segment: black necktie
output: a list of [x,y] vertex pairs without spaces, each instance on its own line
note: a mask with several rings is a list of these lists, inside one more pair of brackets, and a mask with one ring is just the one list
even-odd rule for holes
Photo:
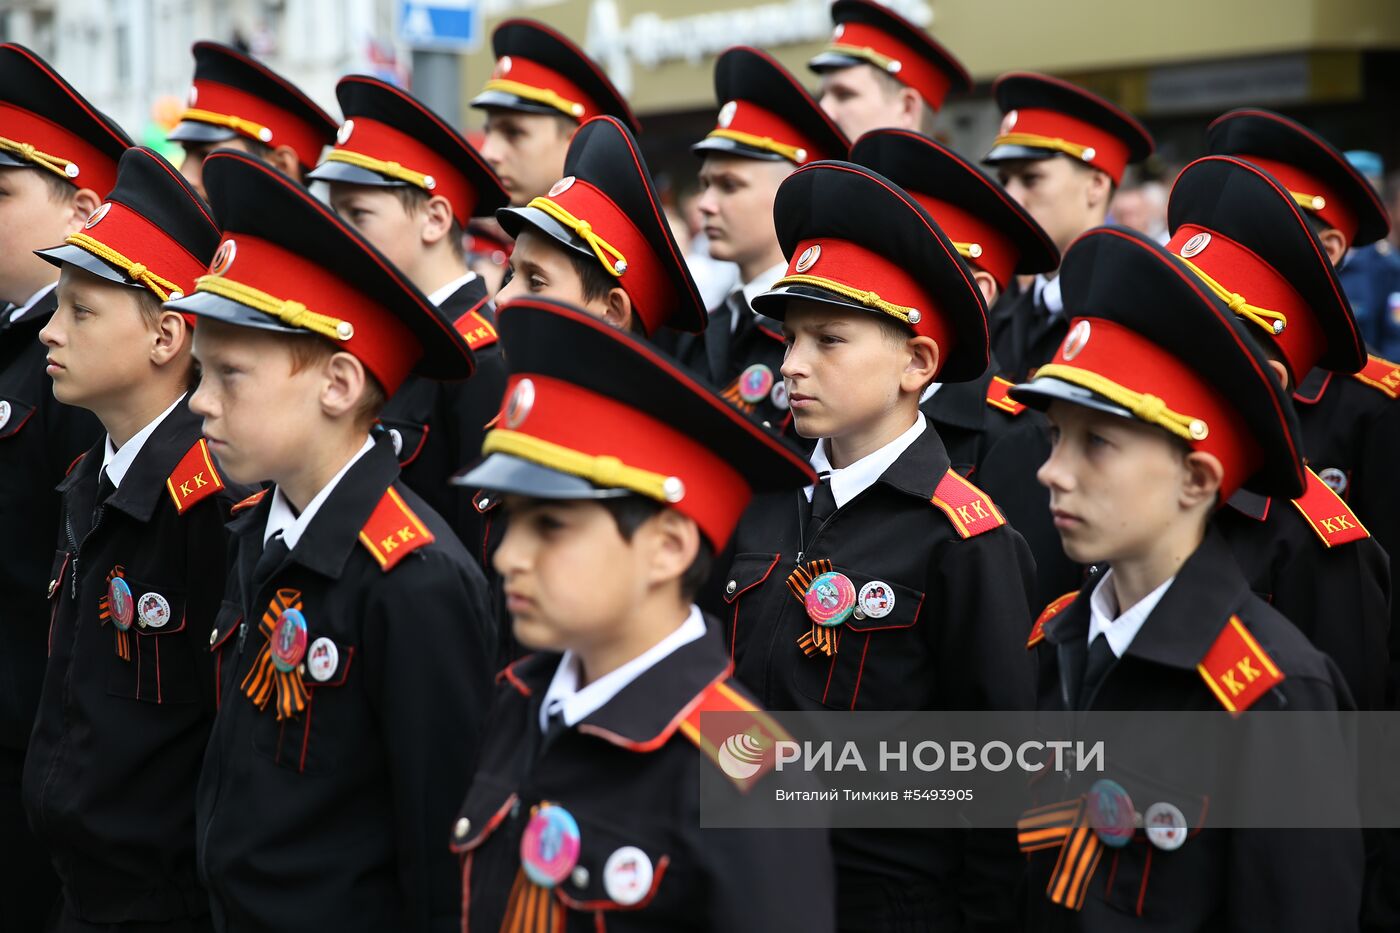
[[809,541],[813,538],[826,520],[835,512],[837,508],[831,487],[830,474],[825,472],[819,476],[819,481],[813,488],[813,493],[811,501],[805,537]]
[[105,467],[100,470],[97,492],[93,502],[92,523],[95,527],[107,499],[115,492],[116,487],[109,477]]
[[1087,656],[1079,693],[1079,707],[1085,708],[1091,696],[1098,687],[1116,659],[1106,635],[1100,634],[1091,642]]
[[567,728],[563,715],[563,706],[562,702],[556,705],[554,709],[547,714],[545,727],[538,746],[537,757],[541,756],[559,737]]
[[265,544],[264,549],[255,565],[252,578],[255,590],[264,585],[282,564],[289,554],[290,550],[285,541],[282,533],[278,532],[272,539]]
[[740,316],[736,320],[742,320],[742,315],[750,312],[741,289],[733,292],[726,298],[723,306],[725,313],[719,316],[707,327],[704,337],[707,358],[713,384],[722,388],[727,384],[730,365],[731,339],[735,331],[736,314]]

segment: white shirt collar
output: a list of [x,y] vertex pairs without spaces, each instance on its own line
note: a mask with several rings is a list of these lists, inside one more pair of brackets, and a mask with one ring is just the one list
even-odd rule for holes
[[[765,270],[753,279],[742,286],[741,291],[746,305],[752,312],[752,304],[755,297],[771,289],[773,285],[786,272],[786,263],[779,263]],[[732,311],[730,325],[733,332],[737,327],[738,319],[737,310]]]
[[110,434],[106,436],[102,467],[114,487],[119,487],[124,477],[145,443],[163,421],[186,398],[184,393],[159,415],[134,435],[119,449],[115,447]]
[[1040,302],[1052,316],[1063,312],[1063,299],[1061,289],[1061,280],[1059,274],[1053,278],[1047,279],[1044,274],[1037,274],[1034,281],[1034,299]]
[[920,400],[920,404],[925,402],[935,395],[942,386],[942,382],[933,382],[926,387],[921,394]]
[[14,322],[20,318],[57,286],[56,280],[43,286],[30,297],[26,302],[12,309],[9,313],[9,322]]
[[280,532],[289,550],[294,548],[317,512],[341,480],[354,464],[374,447],[373,439],[367,438],[360,449],[331,479],[315,496],[303,511],[298,516],[279,487],[274,488],[273,498],[264,532],[264,546]]
[[[914,442],[928,426],[923,412],[918,412],[915,423],[901,435],[881,448],[844,468],[832,469],[826,450],[827,439],[822,439],[816,446],[810,458],[811,465],[820,474],[828,474],[833,497],[838,510],[874,483]],[[810,502],[814,487],[809,486],[803,491]]]
[[1090,622],[1088,632],[1089,645],[1101,633],[1107,637],[1109,645],[1115,656],[1120,657],[1124,654],[1140,629],[1174,581],[1175,577],[1171,577],[1126,611],[1118,612],[1117,601],[1110,580],[1112,573],[1111,569],[1105,573],[1090,596]]
[[539,722],[541,730],[545,730],[550,712],[560,710],[565,726],[571,727],[604,706],[641,675],[680,648],[706,635],[706,624],[698,606],[692,605],[688,616],[680,626],[647,651],[580,689],[578,685],[580,676],[579,661],[572,651],[564,653],[540,707]]
[[476,273],[469,270],[466,274],[447,283],[428,295],[428,300],[435,306],[439,306],[464,286],[476,278]]

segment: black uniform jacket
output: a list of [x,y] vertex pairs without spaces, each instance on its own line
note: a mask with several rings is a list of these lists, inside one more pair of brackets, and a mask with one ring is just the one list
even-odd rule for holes
[[[812,446],[796,435],[792,428],[792,417],[782,387],[781,368],[785,353],[785,342],[779,321],[752,312],[745,301],[732,334],[730,330],[732,304],[741,299],[732,296],[709,314],[709,324],[701,334],[681,334],[677,340],[674,354],[677,360],[701,379],[720,391],[731,403],[777,433],[786,436],[807,447]],[[771,378],[768,395],[760,400],[750,401],[743,398],[740,389],[740,377],[750,366],[765,366]]]
[[[1364,862],[1359,831],[1211,829],[1207,803],[1197,789],[1167,786],[1152,779],[1162,771],[1147,764],[1134,774],[1109,774],[1125,788],[1139,812],[1162,799],[1178,807],[1193,831],[1179,848],[1171,852],[1152,845],[1140,828],[1124,848],[1105,848],[1083,884],[1079,910],[1053,903],[1046,893],[1062,851],[1059,845],[1030,852],[1029,886],[1031,931],[1331,931],[1356,930]],[[1043,710],[1152,710],[1221,711],[1223,704],[1202,673],[1210,668],[1227,699],[1231,689],[1219,666],[1245,663],[1256,678],[1272,664],[1283,678],[1277,683],[1261,680],[1231,703],[1245,717],[1253,710],[1329,710],[1353,708],[1337,666],[1305,640],[1295,627],[1251,593],[1223,538],[1210,530],[1124,652],[1092,690],[1080,690],[1088,649],[1090,594],[1101,578],[1094,575],[1071,604],[1043,624],[1043,637],[1032,636],[1039,665],[1038,705]],[[1083,793],[1086,787],[1052,778],[1043,782],[1039,803],[1046,805]],[[1235,674],[1236,686],[1245,686],[1250,675]],[[1257,651],[1240,634],[1241,626],[1254,639]],[[1308,754],[1327,755],[1326,749],[1310,749]]]
[[[154,430],[135,457],[118,488],[102,503],[96,502],[105,437],[85,455],[60,486],[64,512],[51,581],[52,624],[43,693],[25,766],[23,794],[31,826],[49,851],[62,882],[69,913],[92,924],[168,921],[207,915],[207,896],[196,880],[194,853],[194,789],[214,713],[207,646],[224,590],[228,511],[248,490],[227,487],[201,438],[201,419],[182,401]],[[129,589],[129,631],[119,633],[109,605],[109,582],[119,576]]]
[[451,475],[479,459],[487,424],[498,414],[506,380],[506,371],[484,285],[479,277],[463,285],[439,307],[454,322],[473,350],[476,368],[470,380],[458,383],[443,383],[410,376],[382,409],[380,420],[392,440],[402,469],[401,480],[445,518],[472,555],[481,561],[482,522],[467,492],[448,483]]
[[[938,432],[928,427],[874,484],[833,513],[806,542],[802,533],[808,503],[800,491],[758,498],[740,523],[724,593],[727,615],[720,620],[732,647],[737,677],[767,708],[814,710],[1027,710],[1034,703],[1034,671],[1023,647],[1031,624],[1032,561],[1023,539],[1005,524],[992,500],[953,472]],[[1007,929],[1023,864],[1009,835],[991,831],[834,831],[841,927],[887,929],[883,904],[905,898],[928,923],[969,923],[969,929]],[[798,646],[814,627],[795,592],[806,589],[803,581],[827,569],[845,574],[858,592],[870,583],[885,583],[894,603],[882,618],[850,618],[838,627],[834,655]],[[852,905],[873,902],[858,912]]]
[[1033,284],[1019,292],[1006,292],[987,315],[992,354],[1001,366],[1001,374],[1014,384],[1024,382],[1033,371],[1051,360],[1067,333],[1067,313],[1050,314],[1034,300],[1035,288]]
[[[462,854],[463,930],[497,932],[509,910],[536,920],[510,929],[586,931],[833,931],[833,873],[826,833],[812,830],[700,829],[699,810],[701,769],[718,767],[681,728],[693,711],[719,691],[728,692],[730,710],[753,703],[731,678],[732,668],[719,633],[712,623],[705,637],[682,646],[639,676],[599,709],[545,743],[539,724],[540,705],[561,658],[555,653],[527,655],[502,672],[477,773],[453,833],[453,849]],[[532,888],[521,873],[521,839],[533,809],[543,801],[563,806],[579,826],[578,868],[552,889]],[[610,896],[609,857],[628,847],[640,849],[653,868],[650,889],[628,894],[625,905]],[[761,779],[747,792],[766,793]]]
[[0,621],[0,748],[22,751],[29,739],[44,673],[50,613],[47,598],[54,537],[60,518],[60,496],[54,490],[76,458],[103,436],[100,424],[90,412],[58,403],[53,396],[52,381],[45,371],[46,350],[37,337],[57,306],[56,290],[48,293],[18,321],[0,320],[0,414],[0,478],[0,526],[6,530],[0,567],[0,589],[7,597]]
[[[216,929],[229,930],[455,930],[460,889],[453,859],[443,837],[473,768],[491,691],[494,631],[481,572],[443,520],[398,480],[398,467],[389,439],[384,437],[342,477],[287,558],[261,582],[253,580],[272,499],[268,496],[231,522],[233,569],[212,641],[219,706],[196,797],[199,875],[210,890]],[[264,709],[256,706],[243,686],[268,646],[267,630],[284,608],[299,608],[305,617],[309,649],[305,669],[316,654],[333,659],[318,678],[306,669],[285,674]],[[303,711],[279,720],[276,706],[291,678],[299,679],[308,693]]]

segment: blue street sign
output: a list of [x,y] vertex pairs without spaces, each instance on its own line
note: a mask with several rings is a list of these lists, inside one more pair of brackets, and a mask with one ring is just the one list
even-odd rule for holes
[[411,47],[423,49],[472,50],[479,44],[481,35],[481,12],[478,0],[400,0],[398,21],[400,38]]

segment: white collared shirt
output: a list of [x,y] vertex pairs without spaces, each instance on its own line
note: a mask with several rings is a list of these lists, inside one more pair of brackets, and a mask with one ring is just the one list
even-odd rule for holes
[[180,397],[159,415],[140,430],[119,448],[115,447],[110,433],[106,436],[102,468],[113,485],[119,488],[124,477],[145,443],[163,421],[186,398],[183,392]]
[[564,653],[540,707],[539,724],[542,731],[546,729],[549,716],[556,711],[560,712],[564,725],[571,727],[601,708],[645,672],[682,647],[706,635],[706,624],[698,606],[692,605],[688,616],[682,624],[651,648],[605,675],[580,688],[580,662],[571,650]]
[[[752,311],[754,298],[763,293],[770,290],[775,282],[782,277],[786,270],[786,263],[779,263],[767,269],[750,281],[743,285],[741,289],[746,306]],[[731,309],[730,329],[732,334],[737,328],[739,318],[737,309]]]
[[926,387],[921,394],[920,401],[921,405],[935,395],[942,385],[942,382],[933,382]]
[[1171,577],[1129,609],[1120,613],[1117,606],[1117,598],[1109,581],[1113,572],[1110,568],[1104,575],[1091,595],[1088,642],[1091,646],[1099,633],[1107,637],[1109,646],[1116,657],[1122,657],[1140,629],[1174,581],[1175,577]]
[[1047,279],[1043,273],[1036,275],[1034,282],[1034,299],[1042,304],[1051,316],[1063,313],[1063,299],[1061,289],[1060,275]]
[[431,304],[439,306],[464,286],[477,278],[476,273],[469,270],[466,274],[445,284],[427,296]]
[[9,313],[9,321],[13,322],[20,318],[57,286],[58,282],[56,280],[43,286],[37,291],[24,303],[12,309]]
[[317,494],[298,516],[279,487],[274,488],[273,497],[264,532],[264,546],[277,534],[281,534],[288,549],[293,549],[319,509],[351,467],[374,447],[374,440],[367,438],[361,448]]
[[[832,468],[826,452],[827,439],[822,439],[816,446],[810,458],[811,466],[820,474],[828,474],[833,497],[838,510],[874,483],[915,441],[926,430],[927,422],[923,412],[918,412],[915,423],[900,436],[874,452],[841,469]],[[812,498],[814,487],[809,486],[803,491],[809,502]]]

